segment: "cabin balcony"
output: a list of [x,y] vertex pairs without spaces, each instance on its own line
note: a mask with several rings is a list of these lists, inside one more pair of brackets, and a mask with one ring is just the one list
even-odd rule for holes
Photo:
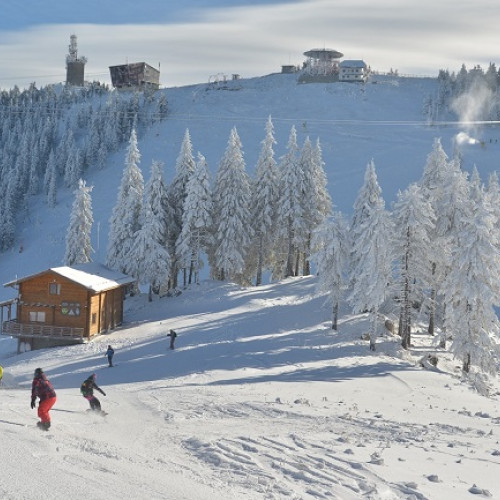
[[34,339],[39,338],[56,340],[60,339],[77,343],[82,343],[86,342],[84,335],[84,329],[82,328],[69,327],[29,323],[30,324],[19,323],[14,320],[2,322],[2,329],[1,334],[19,338]]

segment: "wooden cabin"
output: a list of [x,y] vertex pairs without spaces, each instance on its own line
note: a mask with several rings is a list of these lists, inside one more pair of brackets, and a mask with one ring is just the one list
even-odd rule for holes
[[11,308],[8,309],[9,317],[5,322],[3,316],[5,304],[2,304],[2,335],[18,337],[18,352],[52,346],[86,342],[96,335],[114,329],[123,322],[123,304],[126,290],[136,280],[97,263],[88,263],[73,266],[52,268],[45,271],[9,282],[3,286],[16,288],[18,292],[17,298],[12,301],[15,305],[17,319],[11,319]]

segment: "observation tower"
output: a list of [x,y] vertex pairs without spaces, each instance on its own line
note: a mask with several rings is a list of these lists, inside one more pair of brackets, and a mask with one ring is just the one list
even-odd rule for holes
[[338,75],[339,71],[339,61],[343,54],[335,50],[326,48],[322,49],[314,49],[304,52],[304,55],[308,58],[304,66],[303,72],[312,76],[329,76]]
[[75,86],[84,86],[84,70],[87,59],[83,57],[78,58],[77,39],[76,35],[71,35],[70,39],[69,52],[66,57],[66,85]]

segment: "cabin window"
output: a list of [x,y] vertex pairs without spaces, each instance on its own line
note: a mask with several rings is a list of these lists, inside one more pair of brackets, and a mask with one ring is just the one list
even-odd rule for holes
[[56,283],[50,283],[49,286],[49,293],[52,295],[60,295],[61,291],[61,285]]
[[29,314],[30,322],[45,323],[45,312],[39,311],[30,311]]
[[91,320],[93,325],[96,324],[97,320],[97,315],[96,313],[92,313],[92,317]]
[[61,305],[61,314],[69,316],[79,316],[80,314],[80,310],[81,308],[80,303],[68,302],[62,302]]

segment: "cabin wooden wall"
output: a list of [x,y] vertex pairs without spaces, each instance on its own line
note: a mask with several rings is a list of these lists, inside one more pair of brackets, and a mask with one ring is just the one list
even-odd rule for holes
[[[84,328],[85,336],[88,331],[87,289],[55,273],[48,272],[20,283],[19,290],[20,305],[18,307],[18,323],[33,323],[30,319],[30,312],[45,312],[45,325],[53,325]],[[59,294],[49,294],[50,284],[61,285]],[[80,314],[65,314],[68,310],[67,304],[72,311]],[[79,308],[75,307],[79,303]]]
[[111,330],[115,328],[123,322],[123,290],[121,287],[109,290],[91,296],[89,299],[90,309],[90,336],[106,331]]

